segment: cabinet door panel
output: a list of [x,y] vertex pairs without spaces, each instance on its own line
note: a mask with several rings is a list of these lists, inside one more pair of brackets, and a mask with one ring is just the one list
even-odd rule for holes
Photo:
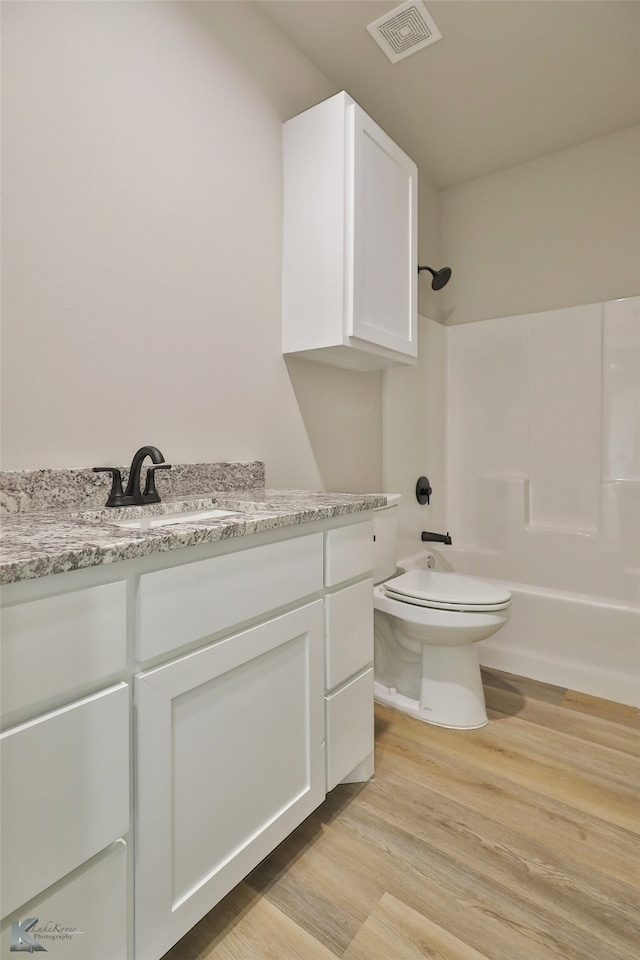
[[2,871],[3,913],[12,911],[61,878],[127,832],[129,824],[129,686],[123,683],[7,731],[0,736],[2,779]]
[[138,807],[136,903],[136,940],[138,953],[147,960],[159,957],[194,924],[305,818],[324,799],[323,670],[323,626],[321,600],[231,637],[135,678],[138,725],[137,756]]
[[357,105],[353,108],[355,165],[354,186],[354,274],[352,335],[411,356],[417,355],[417,167],[385,133]]

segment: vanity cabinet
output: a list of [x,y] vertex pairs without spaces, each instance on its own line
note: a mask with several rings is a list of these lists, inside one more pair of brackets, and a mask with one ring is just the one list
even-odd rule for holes
[[136,725],[136,957],[159,958],[322,802],[327,791],[351,774],[354,780],[373,775],[373,602],[372,598],[373,524],[369,521],[339,525],[331,530],[292,537],[141,575],[137,593],[137,658],[154,657],[196,642],[194,650],[135,675]]
[[157,960],[313,811],[340,780],[368,779],[373,772],[373,683],[372,522],[358,514],[168,552],[10,585],[2,591],[2,809],[3,957],[27,920],[56,924],[74,928],[67,941],[41,940],[49,954],[68,960]]
[[356,370],[372,370],[417,362],[417,166],[344,91],[284,123],[283,316],[283,353]]

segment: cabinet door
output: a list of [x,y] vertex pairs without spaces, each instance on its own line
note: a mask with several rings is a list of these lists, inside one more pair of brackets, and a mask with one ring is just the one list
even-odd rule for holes
[[137,716],[136,955],[148,960],[158,958],[189,929],[323,801],[325,794],[323,702],[323,623],[322,600],[308,605],[135,677]]
[[353,302],[350,335],[413,357],[417,357],[417,167],[410,159],[361,108],[354,104],[352,110],[354,164],[353,173],[354,226],[353,243]]

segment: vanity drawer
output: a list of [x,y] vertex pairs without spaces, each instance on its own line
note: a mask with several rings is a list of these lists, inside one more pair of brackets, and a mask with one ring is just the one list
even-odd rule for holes
[[73,592],[4,607],[1,614],[2,637],[1,654],[1,699],[3,716],[89,685],[103,682],[126,667],[126,583],[121,581]]
[[351,579],[365,575],[373,570],[374,561],[373,548],[373,520],[350,525],[325,532],[324,584],[329,587]]
[[124,960],[128,957],[127,917],[128,913],[127,890],[127,844],[120,839],[80,868],[2,920],[0,956],[8,958],[16,948],[15,940],[12,941],[12,921],[25,925],[30,918],[38,918],[27,933],[46,950],[49,956],[67,960]]
[[335,687],[373,661],[373,580],[369,579],[341,590],[326,597],[325,602],[325,685],[328,690]]
[[3,913],[15,910],[126,833],[129,825],[129,686],[121,683],[71,705],[10,729],[0,735],[0,761],[2,772],[1,831],[3,844],[2,871]]
[[143,661],[175,649],[318,593],[322,590],[322,533],[317,533],[158,571],[141,576],[139,590],[139,628],[137,632],[137,659]]
[[374,748],[374,689],[373,668],[369,668],[339,689],[325,697],[327,791],[331,790],[351,772]]

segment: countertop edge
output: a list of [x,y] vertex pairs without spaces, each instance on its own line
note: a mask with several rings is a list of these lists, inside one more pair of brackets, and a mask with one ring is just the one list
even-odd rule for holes
[[[60,511],[48,513],[25,513],[2,518],[2,549],[0,555],[0,586],[153,555],[192,546],[239,538],[255,534],[369,511],[386,504],[385,494],[347,494],[304,491],[256,490],[218,491],[210,495],[167,501],[145,508],[126,508],[114,511]],[[206,509],[210,506],[233,511],[234,517],[181,522],[148,530],[132,530],[114,526],[115,521],[126,518]]]

